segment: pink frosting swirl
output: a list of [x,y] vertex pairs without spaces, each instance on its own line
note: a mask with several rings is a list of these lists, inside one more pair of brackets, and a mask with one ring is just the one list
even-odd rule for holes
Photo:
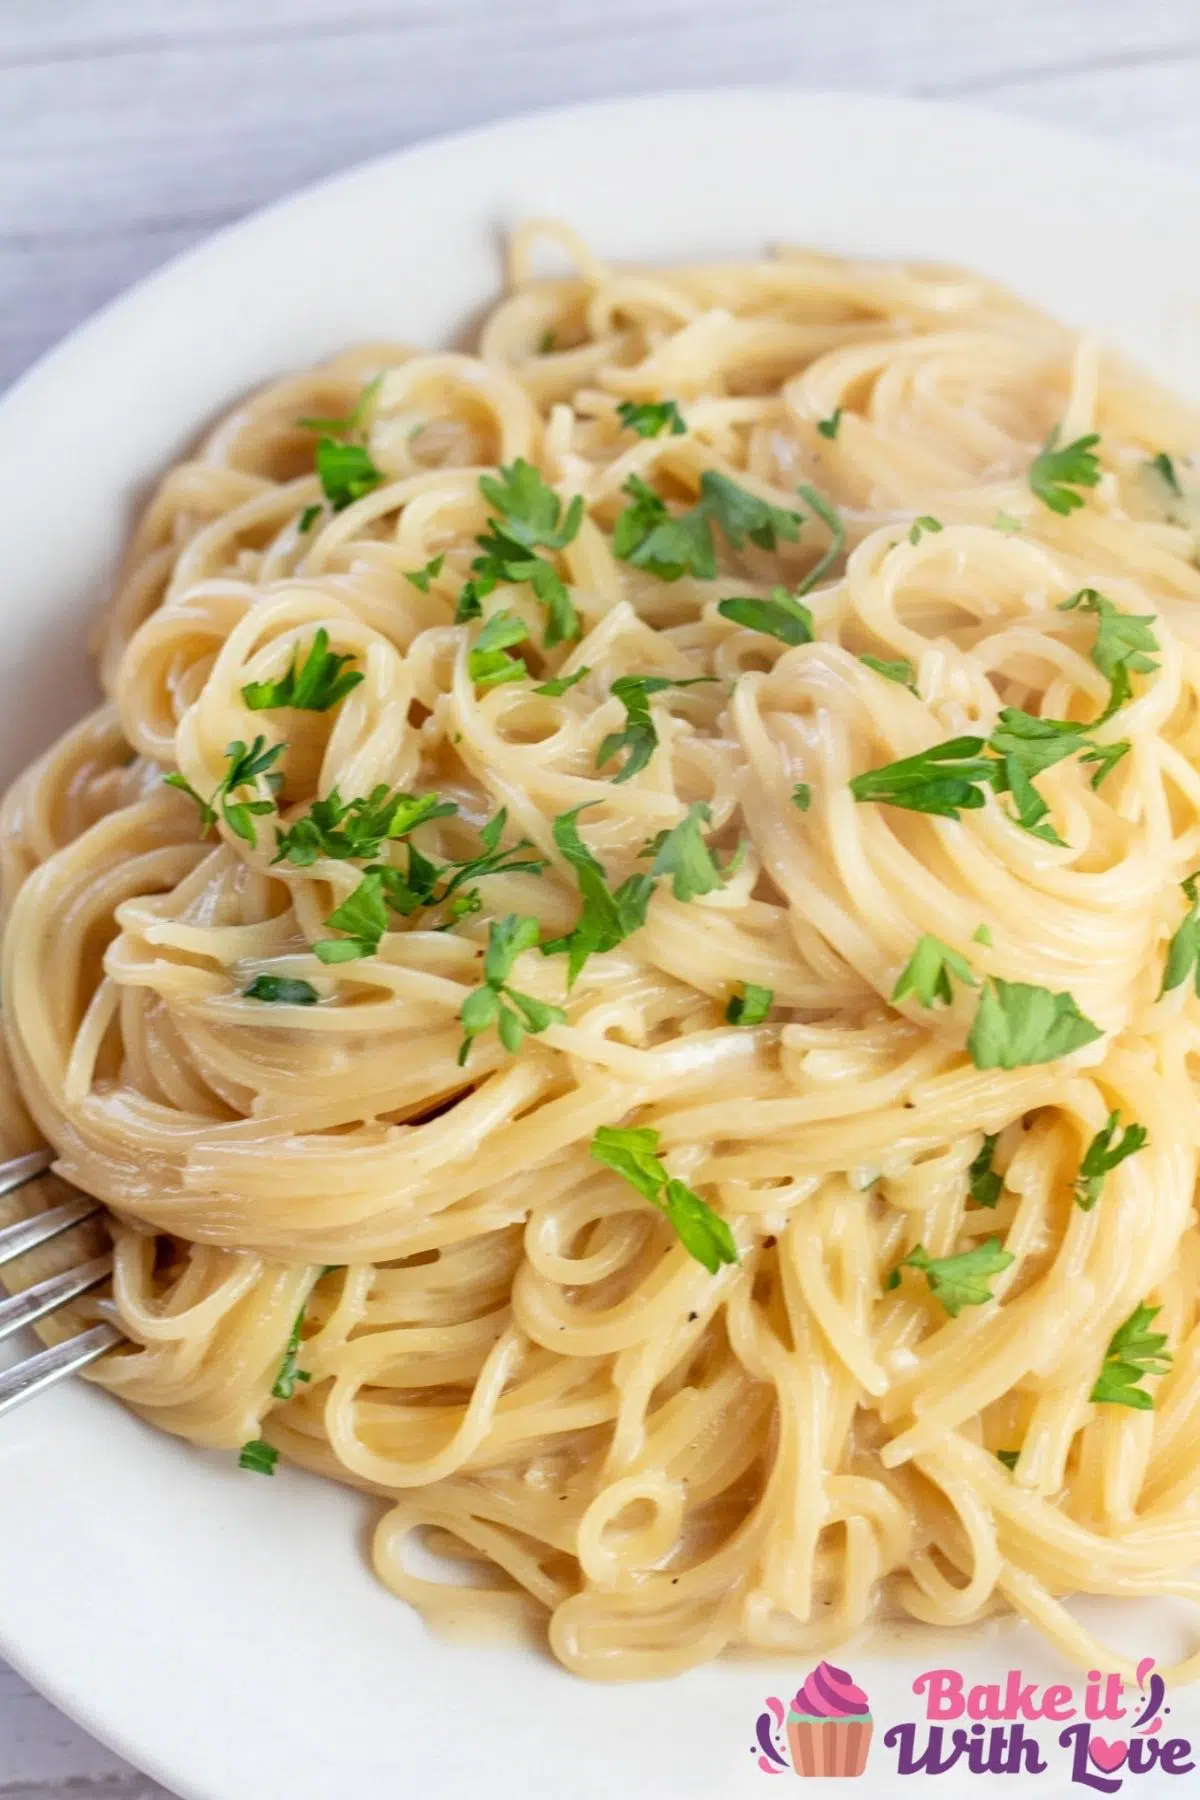
[[826,1662],[821,1662],[806,1678],[791,1702],[791,1712],[803,1716],[829,1718],[852,1718],[866,1716],[870,1711],[867,1695],[851,1679],[848,1673]]

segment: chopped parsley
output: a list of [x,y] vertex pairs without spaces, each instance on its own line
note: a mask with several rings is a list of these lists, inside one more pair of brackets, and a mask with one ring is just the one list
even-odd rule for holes
[[1131,696],[1131,673],[1153,673],[1160,667],[1153,657],[1161,649],[1153,630],[1154,615],[1134,615],[1123,612],[1094,588],[1083,588],[1061,603],[1060,610],[1080,610],[1096,614],[1097,632],[1090,659],[1110,683],[1110,699],[1096,723],[1106,722]]
[[1010,534],[1020,532],[1022,528],[1022,520],[1002,509],[997,511],[991,527],[998,532]]
[[920,1243],[898,1263],[887,1279],[886,1288],[893,1289],[900,1284],[900,1270],[908,1266],[925,1274],[931,1291],[953,1318],[967,1305],[983,1305],[993,1299],[990,1281],[1014,1262],[1013,1256],[1002,1248],[1000,1238],[992,1235],[966,1252],[942,1258],[931,1258]]
[[324,712],[336,705],[364,679],[361,673],[347,668],[355,659],[354,654],[338,655],[329,653],[329,633],[323,627],[318,629],[304,659],[295,654],[285,675],[280,680],[249,683],[242,688],[242,696],[248,708],[255,711],[289,707],[301,710]]
[[1093,447],[1101,441],[1098,433],[1090,433],[1062,447],[1058,447],[1059,429],[1054,428],[1030,466],[1028,476],[1031,491],[1051,510],[1065,517],[1084,505],[1081,488],[1096,488],[1101,478],[1100,461]]
[[705,802],[691,804],[684,819],[672,829],[659,833],[641,854],[655,854],[650,874],[654,877],[671,876],[673,894],[677,899],[688,901],[719,888],[732,874],[739,855],[723,870],[718,867],[703,836],[702,824],[711,824],[711,810]]
[[1149,465],[1159,476],[1173,495],[1177,498],[1183,498],[1183,489],[1179,481],[1173,460],[1166,452],[1160,452],[1149,460]]
[[262,1439],[254,1439],[245,1443],[241,1448],[238,1459],[238,1466],[243,1469],[269,1476],[274,1476],[280,1452]]
[[701,475],[699,501],[684,514],[672,515],[663,499],[642,478],[632,475],[622,488],[632,502],[617,518],[612,545],[616,556],[669,582],[687,573],[706,580],[715,577],[717,570],[712,524],[719,525],[735,549],[741,549],[746,539],[766,550],[775,550],[780,539],[796,540],[803,519],[800,514],[771,505],[714,469]]
[[512,1054],[519,1050],[527,1033],[539,1034],[553,1024],[566,1022],[564,1010],[510,987],[509,979],[519,954],[538,945],[540,930],[538,919],[511,914],[489,922],[489,938],[484,960],[484,984],[467,995],[459,1014],[465,1037],[458,1053],[459,1066],[466,1064],[474,1039],[495,1024],[503,1047]]
[[923,535],[943,532],[944,527],[941,522],[931,515],[922,515],[915,518],[908,534],[909,543],[916,546]]
[[985,1135],[980,1149],[968,1167],[969,1196],[977,1206],[993,1210],[998,1203],[1003,1186],[1003,1177],[992,1167],[998,1135]]
[[713,1275],[722,1264],[735,1264],[739,1261],[736,1245],[728,1223],[682,1181],[670,1177],[658,1156],[659,1132],[649,1128],[599,1127],[590,1144],[590,1155],[617,1173],[665,1215],[685,1249]]
[[812,793],[810,784],[803,782],[797,782],[793,787],[791,795],[791,803],[800,811],[807,812],[811,805]]
[[839,405],[830,416],[819,421],[816,428],[819,434],[831,441],[837,438],[838,433],[843,415],[843,408]]
[[671,688],[681,688],[713,682],[715,677],[676,678],[627,675],[614,680],[610,691],[613,697],[619,700],[625,709],[626,721],[623,731],[607,734],[598,748],[595,761],[598,769],[623,750],[627,753],[620,769],[612,778],[614,784],[621,784],[642,770],[648,763],[659,740],[649,706],[649,697]]
[[345,934],[338,938],[318,940],[313,945],[314,954],[324,963],[333,964],[362,959],[375,953],[388,926],[389,912],[383,891],[384,873],[383,869],[372,869],[365,874],[356,888],[324,921],[325,925]]
[[990,927],[985,923],[981,923],[972,934],[972,940],[986,947],[992,947],[993,939]]
[[1167,1334],[1147,1330],[1161,1309],[1141,1303],[1111,1338],[1098,1378],[1089,1396],[1092,1402],[1124,1405],[1139,1410],[1153,1410],[1153,1396],[1139,1385],[1145,1376],[1166,1374],[1173,1358],[1165,1349]]
[[862,654],[858,660],[884,678],[906,688],[913,693],[917,693],[916,680],[916,672],[911,662],[905,658],[890,660],[877,658],[869,654]]
[[341,442],[329,437],[322,437],[318,442],[316,453],[316,470],[326,498],[335,514],[380,486],[385,478],[364,446]]
[[476,541],[482,553],[471,563],[472,575],[460,593],[455,622],[461,623],[481,615],[481,601],[501,582],[528,583],[548,614],[544,642],[547,648],[580,635],[580,623],[566,585],[554,565],[539,550],[561,551],[575,539],[582,521],[585,501],[577,494],[564,511],[561,499],[544,481],[537,468],[519,457],[513,464],[499,467],[498,476],[480,475],[478,487],[497,515]]
[[315,800],[308,813],[278,835],[274,860],[308,868],[320,857],[341,860],[369,859],[377,856],[385,843],[403,838],[421,824],[457,813],[457,806],[433,793],[418,795],[391,790],[381,782],[368,794],[343,803],[335,787],[326,798]]
[[1054,1061],[1102,1037],[1100,1029],[1081,1012],[1072,996],[1025,983],[1011,983],[997,978],[986,980],[966,1047],[977,1069],[1011,1069]]
[[237,739],[226,748],[225,755],[229,766],[224,777],[209,801],[205,801],[178,771],[165,775],[164,782],[189,796],[199,808],[204,835],[220,815],[233,833],[254,849],[258,844],[254,818],[277,812],[276,800],[235,801],[234,794],[263,780],[274,796],[282,785],[283,775],[273,767],[287,746],[282,743],[267,748],[265,736],[257,735],[250,746]]
[[1002,1449],[995,1452],[996,1458],[1010,1471],[1014,1471],[1021,1453],[1019,1449]]
[[309,416],[300,418],[296,422],[302,429],[333,437],[349,437],[363,430],[383,379],[382,371],[364,386],[350,412],[342,417],[327,417]]
[[554,677],[534,687],[533,692],[539,695],[557,698],[575,686],[591,672],[589,666],[583,665],[571,675]]
[[293,1397],[297,1382],[306,1383],[311,1382],[311,1373],[299,1369],[298,1365],[302,1345],[301,1330],[308,1304],[307,1299],[296,1314],[272,1392],[274,1398],[287,1400]]
[[1121,1130],[1119,1109],[1109,1112],[1105,1125],[1092,1138],[1081,1162],[1075,1185],[1075,1199],[1082,1210],[1089,1212],[1099,1198],[1106,1175],[1145,1145],[1148,1137],[1147,1128],[1135,1122]]
[[770,598],[765,600],[751,597],[737,597],[720,600],[717,610],[722,616],[744,627],[773,637],[793,647],[813,641],[813,620],[811,610],[780,584],[772,589]]
[[774,992],[770,987],[748,982],[743,984],[741,992],[731,995],[725,1010],[726,1023],[739,1026],[752,1026],[761,1023],[767,1018],[774,1001]]
[[643,438],[653,438],[666,431],[673,435],[684,435],[687,427],[675,401],[669,400],[661,402],[621,402],[615,411],[623,427],[633,431]]
[[306,534],[310,529],[323,511],[323,506],[319,503],[312,503],[303,508],[298,520],[297,528],[298,534]]
[[243,996],[261,1002],[300,1005],[318,1004],[319,996],[315,988],[305,980],[272,975],[264,973],[258,975],[243,991]]
[[514,611],[499,610],[486,620],[477,640],[468,653],[468,676],[478,687],[485,688],[526,678],[529,671],[523,659],[508,655],[509,648],[529,640],[529,632],[523,621]]
[[939,1000],[948,1005],[953,1001],[951,977],[975,988],[980,983],[965,959],[936,937],[927,934],[920,937],[914,950],[893,988],[891,998],[894,1005],[911,994],[923,1007],[930,1008]]
[[568,955],[568,987],[572,986],[591,955],[612,950],[643,926],[654,885],[654,876],[642,873],[633,874],[614,891],[609,888],[603,866],[581,839],[576,822],[583,806],[556,817],[552,828],[555,844],[574,872],[584,906],[572,931],[540,946],[543,955],[560,954]]
[[1125,742],[1098,747],[1088,735],[1089,728],[1075,722],[1038,718],[1013,708],[1004,708],[990,738],[962,736],[931,747],[926,751],[853,777],[849,785],[858,802],[870,801],[956,819],[962,811],[982,808],[986,790],[1010,794],[1016,805],[1016,824],[1046,841],[1061,846],[1062,840],[1046,821],[1049,807],[1033,785],[1035,775],[1077,753],[1085,763],[1097,765],[1091,784],[1095,789],[1130,747]]
[[445,553],[442,552],[432,558],[420,569],[405,572],[405,578],[421,592],[428,593],[433,579],[440,575],[445,561]]
[[1200,875],[1199,869],[1180,883],[1190,908],[1170,941],[1159,998],[1186,981],[1193,973],[1196,991],[1200,996],[1200,891],[1197,886]]
[[545,329],[538,340],[538,353],[544,355],[553,352],[555,348],[555,332],[551,329]]

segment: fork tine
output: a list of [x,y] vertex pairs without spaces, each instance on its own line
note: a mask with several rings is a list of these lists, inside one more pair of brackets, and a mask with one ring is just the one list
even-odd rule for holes
[[55,1153],[50,1148],[44,1148],[0,1162],[0,1195],[6,1194],[34,1179],[50,1168],[55,1158]]
[[0,1267],[55,1237],[62,1232],[102,1211],[101,1203],[86,1195],[81,1195],[47,1210],[30,1216],[0,1230]]
[[46,1279],[1,1302],[0,1307],[0,1341],[105,1281],[111,1272],[112,1256],[106,1253],[78,1266]]
[[122,1333],[108,1323],[100,1323],[63,1342],[25,1358],[0,1374],[0,1414],[92,1363],[122,1341]]

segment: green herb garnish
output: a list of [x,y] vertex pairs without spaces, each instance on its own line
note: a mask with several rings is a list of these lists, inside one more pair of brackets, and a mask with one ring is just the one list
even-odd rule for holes
[[265,974],[257,975],[243,991],[243,996],[260,1002],[299,1005],[318,1004],[319,996],[315,988],[305,980]]
[[791,803],[800,811],[807,812],[811,805],[812,792],[810,784],[803,782],[797,782],[793,787],[791,795]]
[[552,678],[534,687],[533,692],[539,695],[558,698],[579,683],[591,672],[589,666],[583,665],[570,676],[561,676]]
[[711,810],[705,802],[691,804],[684,819],[672,829],[659,833],[641,854],[655,854],[651,872],[652,877],[671,875],[673,896],[684,901],[688,901],[721,887],[733,872],[732,862],[723,870],[718,867],[703,836],[702,824],[711,824]]
[[319,503],[312,503],[303,508],[298,519],[297,529],[299,534],[306,534],[323,511],[323,506]]
[[931,515],[922,515],[915,518],[908,534],[909,543],[916,546],[923,535],[943,532],[944,527],[941,522]]
[[457,813],[457,805],[434,794],[414,795],[379,784],[368,794],[343,802],[335,787],[327,797],[313,801],[310,811],[278,835],[274,862],[287,861],[299,867],[309,867],[320,857],[341,860],[365,860],[377,856],[385,843],[403,838],[421,824]]
[[742,984],[741,992],[731,995],[725,1010],[726,1023],[739,1026],[752,1026],[764,1022],[774,1002],[774,993],[771,988],[750,982]]
[[1106,1175],[1127,1158],[1139,1151],[1147,1143],[1147,1128],[1135,1122],[1121,1130],[1119,1109],[1109,1112],[1105,1125],[1092,1138],[1081,1162],[1075,1185],[1075,1199],[1082,1210],[1089,1212],[1099,1198]]
[[1154,469],[1175,497],[1183,499],[1183,491],[1172,459],[1166,452],[1160,452],[1149,460],[1149,466]]
[[516,613],[501,609],[486,621],[478,638],[468,654],[468,676],[478,687],[485,688],[526,678],[529,672],[524,660],[507,655],[509,647],[528,641],[529,633],[523,621]]
[[1010,1471],[1014,1470],[1021,1454],[1020,1450],[1001,1449],[995,1452],[996,1458]]
[[1183,892],[1190,904],[1187,913],[1170,941],[1159,998],[1181,984],[1194,972],[1196,993],[1200,996],[1200,891],[1197,886],[1200,876],[1199,869],[1180,884]]
[[253,848],[258,845],[254,817],[277,812],[276,800],[237,801],[232,797],[241,789],[263,780],[274,795],[282,785],[283,775],[273,767],[287,746],[282,743],[267,748],[265,736],[258,735],[250,746],[237,739],[226,748],[227,772],[210,800],[206,802],[178,771],[164,776],[164,782],[189,796],[201,811],[202,833],[207,833],[220,814],[233,833]]
[[621,402],[616,409],[617,415],[624,428],[634,431],[643,438],[653,438],[668,430],[671,435],[684,435],[687,427],[675,401],[668,400],[661,402]]
[[341,442],[329,437],[322,437],[318,442],[316,453],[316,470],[328,503],[336,514],[378,487],[385,479],[384,473],[376,466],[365,446]]
[[970,1197],[976,1205],[988,1209],[994,1209],[998,1202],[1003,1186],[1003,1177],[993,1169],[993,1163],[997,1134],[985,1135],[979,1151],[969,1166],[968,1173]]
[[527,1032],[537,1034],[556,1023],[565,1023],[566,1015],[562,1009],[512,988],[507,981],[520,954],[538,944],[540,929],[537,919],[512,914],[490,921],[488,944],[484,961],[484,984],[468,995],[459,1014],[465,1037],[458,1053],[459,1066],[465,1065],[474,1039],[495,1023],[504,1048],[512,1054],[519,1050]]
[[843,408],[839,405],[830,416],[819,421],[816,428],[819,434],[831,441],[836,439],[840,426],[843,414]]
[[241,1448],[238,1460],[238,1466],[243,1469],[269,1476],[274,1476],[280,1452],[262,1439],[254,1439],[245,1443]]
[[445,561],[445,553],[442,552],[432,558],[421,569],[405,572],[405,578],[421,592],[428,593],[433,579],[440,575]]
[[932,1008],[938,999],[949,1006],[953,998],[951,977],[975,988],[980,983],[965,959],[936,937],[926,934],[919,938],[916,947],[894,986],[891,997],[894,1005],[911,994],[923,1007]]
[[585,807],[579,807],[555,818],[552,829],[556,847],[574,871],[584,907],[571,933],[540,945],[543,955],[566,953],[568,957],[568,987],[572,986],[591,955],[612,950],[643,925],[654,885],[654,876],[640,873],[632,875],[614,891],[609,888],[603,866],[580,838],[576,821]]
[[1030,466],[1028,480],[1033,493],[1051,510],[1065,517],[1084,505],[1080,488],[1095,488],[1101,480],[1101,465],[1093,447],[1101,441],[1098,433],[1090,433],[1058,449],[1059,429],[1055,428]]
[[628,753],[618,773],[612,777],[614,784],[621,784],[643,769],[649,761],[658,743],[657,731],[650,712],[649,697],[670,688],[683,688],[712,682],[715,677],[675,678],[630,675],[618,678],[612,685],[610,692],[625,707],[626,723],[622,731],[608,734],[598,748],[595,761],[597,769],[623,750]]
[[1061,603],[1060,610],[1083,610],[1097,616],[1097,633],[1090,659],[1110,683],[1109,701],[1095,724],[1105,722],[1131,697],[1131,673],[1153,673],[1160,667],[1152,656],[1161,650],[1153,629],[1154,615],[1134,615],[1123,612],[1094,588],[1083,588]]
[[297,425],[306,430],[333,437],[348,437],[363,429],[383,379],[382,371],[364,386],[350,412],[342,417],[322,417],[314,416],[302,417],[296,421]]
[[966,1047],[977,1069],[1005,1068],[1010,1069],[1055,1061],[1103,1036],[1099,1028],[1081,1013],[1070,993],[1054,993],[1042,987],[993,979],[986,980]]
[[917,693],[916,680],[916,672],[911,662],[905,658],[892,660],[880,659],[868,654],[862,654],[858,660],[884,678],[906,688],[913,693]]
[[460,593],[455,622],[461,623],[481,615],[481,601],[501,582],[528,583],[548,614],[544,642],[547,648],[580,635],[580,623],[565,584],[552,562],[537,553],[541,548],[559,552],[577,536],[583,516],[584,498],[576,494],[564,512],[561,500],[545,482],[536,467],[519,458],[513,464],[499,467],[498,477],[484,475],[479,478],[479,488],[499,517],[489,521],[487,531],[476,539],[483,554],[472,562],[472,576]]
[[713,1275],[721,1265],[739,1262],[735,1240],[727,1222],[682,1181],[671,1178],[658,1157],[659,1133],[654,1129],[602,1127],[597,1130],[590,1145],[590,1155],[621,1176],[666,1216],[684,1248]]
[[288,707],[323,713],[335,705],[364,680],[362,673],[346,669],[355,659],[354,654],[338,655],[329,653],[329,634],[323,627],[318,629],[303,661],[294,653],[286,674],[279,680],[249,683],[242,688],[243,699],[250,710],[264,710]]
[[912,1267],[925,1275],[931,1290],[952,1317],[956,1317],[965,1306],[984,1304],[994,1298],[988,1283],[1014,1261],[1013,1256],[1002,1248],[1000,1238],[993,1235],[962,1254],[932,1259],[919,1243],[891,1272],[885,1285],[891,1290],[899,1285],[901,1268]]
[[809,643],[813,638],[813,620],[811,610],[782,586],[774,586],[769,599],[739,597],[723,599],[718,604],[718,612],[724,617],[741,626],[773,637],[791,646]]
[[1153,1396],[1139,1385],[1146,1375],[1167,1373],[1173,1358],[1165,1349],[1167,1338],[1165,1333],[1150,1332],[1148,1328],[1161,1309],[1141,1303],[1118,1329],[1110,1341],[1100,1373],[1089,1397],[1093,1402],[1125,1405],[1138,1410],[1153,1410]]

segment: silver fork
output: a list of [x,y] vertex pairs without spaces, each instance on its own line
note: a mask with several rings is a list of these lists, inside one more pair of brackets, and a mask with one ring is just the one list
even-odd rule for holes
[[[0,1414],[97,1360],[123,1338],[120,1330],[102,1321],[52,1347],[33,1352],[0,1373]],[[111,1275],[112,1255],[108,1251],[0,1301],[0,1342],[101,1285]],[[84,1193],[0,1230],[0,1267],[104,1211],[102,1204]],[[55,1158],[51,1149],[41,1149],[0,1163],[0,1197],[14,1191],[45,1174]]]

